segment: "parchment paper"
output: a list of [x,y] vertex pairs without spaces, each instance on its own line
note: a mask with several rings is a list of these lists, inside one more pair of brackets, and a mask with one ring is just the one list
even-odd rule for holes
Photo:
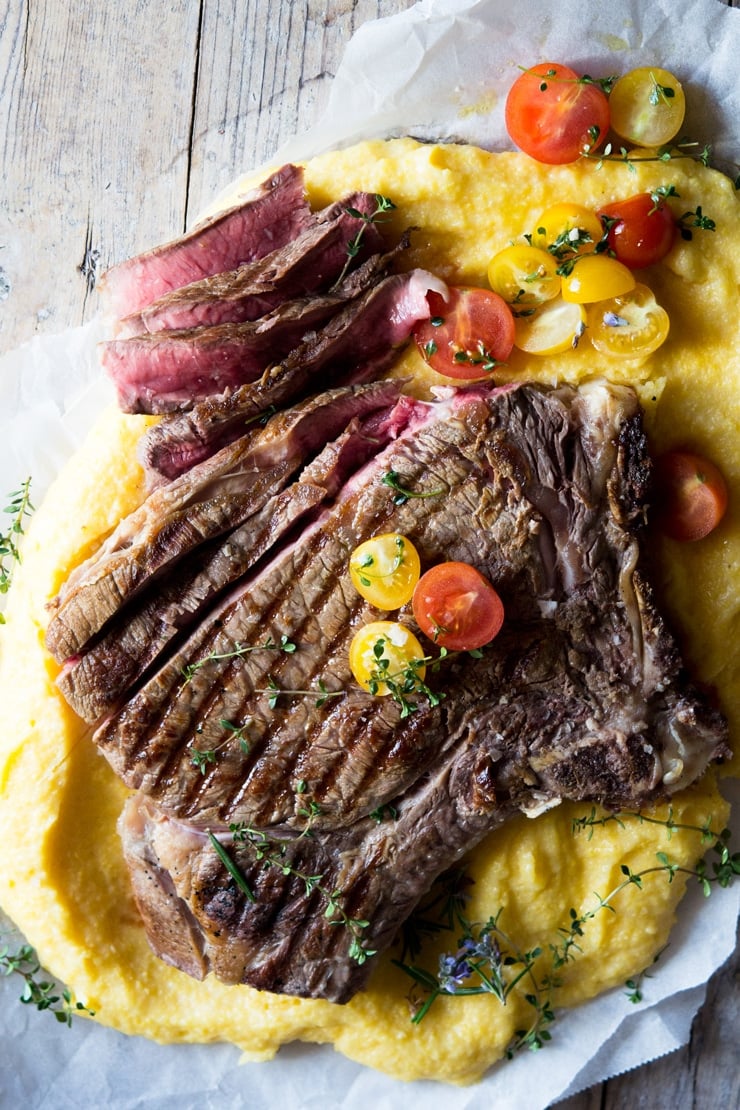
[[[328,1047],[288,1046],[273,1063],[239,1065],[239,1051],[227,1045],[163,1047],[79,1020],[70,1031],[16,1001],[20,987],[14,977],[0,982],[0,1107],[54,1107],[167,1108],[247,1106],[259,1110],[285,1105],[298,1110],[367,1107],[394,1110],[417,1100],[431,1110],[536,1110],[603,1079],[671,1051],[687,1041],[693,1016],[703,999],[707,979],[733,952],[740,890],[717,892],[706,905],[697,885],[684,900],[669,949],[645,984],[645,1002],[635,1007],[621,988],[558,1018],[551,1046],[499,1066],[478,1086],[460,1090],[427,1082],[405,1085],[351,1063]],[[681,77],[690,107],[683,133],[714,144],[715,162],[735,177],[740,147],[740,90],[736,61],[740,54],[740,13],[714,0],[564,0],[556,5],[545,0],[424,0],[398,16],[363,25],[348,45],[322,119],[275,154],[274,162],[303,158],[368,137],[410,134],[423,138],[462,139],[500,150],[509,145],[503,129],[503,99],[519,65],[555,59],[598,77],[644,64],[659,64]],[[102,333],[99,320],[85,327],[31,343],[0,360],[0,472],[7,490],[32,473],[36,500],[78,444],[98,411],[113,395],[96,368],[95,343]]]

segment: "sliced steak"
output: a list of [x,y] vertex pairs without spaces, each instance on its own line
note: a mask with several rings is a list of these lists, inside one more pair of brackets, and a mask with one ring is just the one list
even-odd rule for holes
[[[128,786],[142,789],[172,814],[206,827],[246,821],[262,828],[302,825],[306,802],[301,783],[319,808],[313,830],[342,828],[398,797],[456,742],[458,725],[487,700],[508,754],[496,763],[496,781],[515,756],[519,770],[505,788],[512,798],[590,798],[633,805],[661,794],[668,751],[682,743],[699,765],[722,750],[723,727],[711,718],[709,732],[696,723],[704,710],[683,691],[678,659],[642,579],[634,530],[644,510],[645,446],[632,393],[595,385],[579,392],[524,387],[490,392],[471,390],[436,405],[416,402],[405,431],[345,485],[336,504],[211,611],[180,649],[95,735],[99,745]],[[392,698],[373,698],[355,685],[348,668],[348,644],[356,629],[377,615],[349,585],[347,561],[356,544],[374,533],[397,530],[415,542],[424,565],[455,558],[475,565],[497,585],[507,612],[506,630],[487,650],[483,661],[452,660],[435,680],[451,695],[436,707],[424,702],[406,718]],[[226,743],[223,721],[249,725],[249,753]],[[220,758],[203,774],[192,763],[193,748],[219,750]],[[430,496],[399,499],[380,479],[393,470],[404,488]],[[298,646],[292,655],[259,649],[268,640],[278,645],[284,636]],[[317,691],[315,696],[275,694],[279,691]],[[483,731],[479,743],[492,743],[493,732]]]
[[228,533],[248,519],[288,483],[299,467],[344,429],[353,418],[388,406],[398,395],[397,383],[379,383],[360,389],[341,389],[325,392],[271,418],[264,428],[257,426],[217,454],[172,483],[153,492],[137,510],[124,519],[94,555],[74,571],[50,606],[52,615],[46,634],[47,647],[60,663],[77,654],[125,604],[184,557],[215,538]]
[[127,335],[255,320],[287,301],[324,291],[351,267],[359,264],[372,254],[383,251],[383,241],[376,223],[370,219],[376,211],[376,199],[372,194],[355,193],[318,213],[315,222],[294,239],[265,256],[239,268],[207,277],[170,292],[121,322]]
[[[91,723],[115,709],[121,698],[177,636],[194,624],[213,601],[279,543],[291,527],[336,494],[352,472],[385,445],[403,420],[394,410],[406,407],[403,399],[398,403],[399,383],[387,382],[337,392],[337,401],[328,413],[315,405],[308,407],[312,422],[322,421],[326,437],[351,416],[350,426],[301,472],[299,479],[277,493],[233,531],[186,554],[162,581],[158,580],[109,619],[104,633],[81,653],[67,660],[57,684],[76,714]],[[298,424],[290,430],[295,441],[305,429]]]
[[173,417],[150,429],[140,441],[140,459],[154,481],[162,477],[171,479],[238,436],[246,420],[254,419],[266,410],[288,404],[307,393],[319,380],[322,385],[354,383],[373,379],[389,369],[417,323],[430,315],[426,295],[430,289],[445,292],[438,280],[424,271],[414,270],[407,274],[392,275],[338,313],[331,321],[256,381],[197,403],[190,412]]
[[[726,722],[690,685],[643,576],[639,545],[649,467],[639,413],[630,390],[595,384],[576,392],[564,386],[551,392],[528,386],[487,393],[474,389],[438,405],[417,407],[415,425],[346,486],[338,505],[231,597],[96,737],[123,780],[142,791],[128,805],[120,828],[139,906],[155,952],[198,978],[212,971],[222,979],[268,990],[345,1002],[364,985],[374,962],[435,878],[517,810],[535,814],[565,798],[634,807],[669,796],[701,774],[709,761],[729,755]],[[445,698],[435,705],[421,692],[407,694],[417,707],[405,717],[392,698],[372,698],[353,683],[346,666],[348,637],[370,615],[347,582],[346,563],[351,544],[395,526],[418,544],[424,563],[460,557],[484,570],[500,589],[507,609],[504,629],[479,657],[451,656],[426,679]],[[293,654],[234,654],[237,647],[288,634],[299,646]],[[396,504],[378,478],[393,468],[411,491],[443,494]],[[318,678],[335,698],[276,692],[315,689]],[[193,765],[193,749],[212,751],[213,761],[201,770]],[[228,870],[214,848],[209,830],[232,861]],[[390,803],[392,816],[378,822],[373,812]]]
[[208,276],[234,268],[262,257],[293,239],[312,223],[313,217],[304,194],[303,170],[298,167],[286,164],[238,204],[197,225],[187,235],[128,260],[110,269],[102,278],[99,287],[112,313],[120,317],[134,313],[172,290]]

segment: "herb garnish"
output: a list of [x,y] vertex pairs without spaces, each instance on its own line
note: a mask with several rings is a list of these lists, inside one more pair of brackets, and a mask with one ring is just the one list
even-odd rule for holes
[[220,726],[229,734],[220,744],[213,748],[202,750],[190,745],[192,765],[199,769],[201,774],[205,775],[210,765],[215,764],[219,752],[231,742],[236,741],[241,751],[245,754],[249,754],[250,745],[246,735],[251,722],[247,721],[239,726],[226,719],[222,718],[219,722]]
[[422,668],[428,668],[436,672],[442,663],[464,654],[474,658],[480,658],[483,654],[479,648],[464,652],[452,652],[441,646],[438,656],[426,656],[409,660],[407,664],[398,670],[391,671],[392,660],[386,653],[387,638],[379,635],[373,646],[373,653],[375,664],[367,679],[367,688],[373,696],[379,695],[383,687],[400,709],[400,716],[403,720],[419,708],[419,702],[410,700],[409,695],[418,694],[426,698],[431,708],[439,705],[446,695],[443,690],[438,693],[430,689],[419,673]]
[[[482,923],[471,922],[463,912],[466,895],[459,887],[459,879],[452,893],[420,907],[420,932],[431,937],[442,931],[461,930],[455,951],[441,954],[436,974],[405,960],[408,953],[415,960],[421,948],[413,915],[404,931],[404,948],[400,959],[393,962],[414,981],[411,999],[415,1011],[412,1021],[418,1025],[439,997],[462,997],[474,994],[492,994],[504,1005],[512,990],[522,983],[525,999],[535,1012],[528,1029],[517,1030],[507,1053],[510,1058],[521,1046],[536,1050],[552,1037],[548,1027],[554,1022],[553,993],[561,984],[559,973],[582,952],[580,941],[589,922],[604,910],[616,912],[614,904],[624,890],[632,886],[641,889],[647,876],[663,874],[670,884],[679,873],[697,879],[705,896],[710,896],[713,884],[726,888],[740,875],[740,853],[730,851],[730,831],[726,828],[717,834],[712,830],[710,818],[702,825],[677,822],[670,808],[666,819],[629,811],[598,816],[594,806],[589,814],[572,821],[573,834],[586,830],[590,839],[595,828],[615,822],[622,827],[628,819],[665,827],[669,841],[676,829],[701,833],[702,844],[709,845],[716,857],[709,865],[703,858],[693,867],[680,866],[663,851],[656,852],[657,864],[633,872],[626,864],[621,865],[622,880],[605,896],[596,895],[593,908],[580,912],[571,907],[567,925],[557,928],[557,939],[522,952],[501,928],[502,909]],[[627,982],[631,1002],[640,1001],[643,974]],[[427,995],[421,1002],[413,992],[419,988]],[[540,969],[543,959],[549,957],[549,966],[543,973]],[[408,929],[414,938],[413,944],[407,942]]]
[[358,255],[366,229],[368,225],[383,222],[380,218],[383,214],[395,209],[396,205],[388,198],[380,194],[375,194],[374,198],[376,206],[374,211],[369,215],[353,207],[346,207],[345,212],[352,217],[362,221],[362,225],[356,234],[347,244],[347,258],[343,268],[335,283],[335,287],[342,282],[352,262]]
[[[363,945],[362,934],[369,924],[368,920],[350,917],[342,905],[343,891],[325,885],[323,874],[310,874],[294,866],[288,858],[286,843],[274,838],[268,837],[266,833],[243,822],[230,825],[229,830],[235,843],[249,844],[254,852],[255,858],[265,869],[276,867],[286,876],[292,876],[303,883],[308,898],[316,891],[327,901],[323,916],[330,923],[347,929],[351,938],[348,956],[360,965],[377,952]],[[209,839],[217,854],[239,888],[251,902],[256,902],[256,897],[246,879],[223,846],[213,833],[209,832]],[[305,830],[300,836],[309,835]]]
[[443,495],[446,491],[444,487],[440,487],[432,490],[422,491],[414,491],[403,485],[401,477],[396,470],[391,469],[384,474],[380,480],[381,484],[389,487],[397,492],[393,498],[393,503],[397,505],[401,505],[412,499],[423,499]]
[[636,173],[636,164],[643,162],[669,162],[678,159],[692,158],[707,167],[711,154],[711,146],[705,143],[698,153],[693,153],[691,148],[698,148],[702,145],[697,141],[686,137],[659,147],[654,155],[639,154],[637,157],[625,147],[620,147],[617,153],[609,142],[601,152],[595,150],[595,140],[583,148],[580,156],[596,161],[598,170],[605,161],[620,162],[626,165],[630,172]]
[[373,581],[378,581],[393,576],[404,563],[405,559],[405,541],[403,536],[397,535],[394,542],[396,553],[389,569],[382,573],[372,573],[369,568],[373,567],[375,562],[374,556],[368,552],[357,562],[357,575],[362,585],[371,586]]
[[40,1011],[50,1011],[58,1022],[71,1026],[73,1016],[77,1013],[84,1013],[94,1017],[94,1012],[83,1003],[74,1001],[71,992],[66,988],[61,988],[55,981],[38,977],[42,971],[35,949],[30,944],[24,944],[15,952],[11,952],[8,943],[0,944],[0,975],[6,977],[15,974],[24,980],[24,987],[19,1001],[33,1005]]
[[279,642],[274,641],[272,637],[268,637],[264,643],[255,645],[246,645],[236,642],[233,650],[221,653],[213,651],[203,658],[185,666],[181,670],[185,684],[189,683],[198,671],[209,662],[241,658],[255,651],[274,651],[291,654],[297,650],[297,646],[286,635],[282,635]]
[[[0,534],[0,594],[6,594],[10,587],[15,566],[21,562],[21,557],[18,542],[24,531],[25,518],[35,510],[30,500],[30,488],[31,480],[29,476],[18,489],[8,495],[9,502],[3,510],[4,513],[10,515],[12,519],[7,529]],[[0,611],[0,624],[5,624],[5,619]]]

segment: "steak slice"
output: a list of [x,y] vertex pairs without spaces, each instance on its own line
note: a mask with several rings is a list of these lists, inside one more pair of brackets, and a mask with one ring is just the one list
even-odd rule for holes
[[[294,239],[261,258],[239,268],[207,277],[170,292],[121,322],[127,335],[256,320],[286,301],[324,290],[340,277],[350,265],[358,265],[370,255],[383,250],[383,242],[376,224],[370,219],[376,211],[376,197],[366,193],[355,193],[318,213],[315,222]],[[352,250],[353,240],[357,240],[357,250]]]
[[211,275],[228,270],[260,258],[293,239],[312,223],[313,217],[304,194],[303,169],[289,164],[277,171],[238,204],[198,224],[186,235],[114,266],[103,275],[99,287],[113,314],[126,317],[174,289]]
[[358,389],[329,390],[271,418],[265,427],[256,426],[238,440],[176,481],[153,492],[138,509],[124,519],[95,553],[71,574],[50,606],[52,614],[46,633],[46,646],[60,663],[78,654],[120,608],[203,544],[232,531],[264,506],[270,497],[284,488],[301,465],[347,427],[352,418],[387,406],[398,396],[398,383],[378,383]]
[[390,276],[344,308],[322,328],[256,381],[196,403],[190,412],[178,414],[149,429],[140,442],[140,459],[152,482],[162,478],[172,479],[234,439],[247,420],[253,419],[266,410],[283,406],[306,394],[319,380],[322,385],[358,383],[376,378],[389,369],[417,323],[430,315],[426,295],[429,290],[447,292],[437,278],[423,270],[414,270],[409,273]]
[[105,630],[87,649],[67,661],[58,680],[59,688],[76,713],[91,724],[114,709],[129,688],[178,635],[195,623],[213,600],[250,569],[283,538],[290,528],[333,496],[355,470],[380,449],[401,425],[402,418],[395,410],[404,408],[404,400],[398,401],[399,383],[386,382],[339,392],[333,411],[326,414],[317,406],[310,406],[311,420],[324,420],[325,434],[330,434],[345,418],[352,417],[348,428],[303,469],[298,480],[275,494],[235,530],[188,553],[162,581],[157,580],[109,620]]
[[357,294],[357,275],[334,292],[284,303],[259,320],[152,333],[100,343],[101,363],[115,384],[119,406],[124,412],[158,414],[190,409],[197,401],[256,380],[272,364],[308,338],[337,311]]
[[[337,505],[223,605],[96,738],[119,774],[142,792],[128,803],[120,828],[137,899],[154,951],[197,978],[209,973],[261,989],[345,1002],[364,985],[374,962],[436,876],[459,860],[490,830],[519,810],[534,814],[566,798],[634,807],[668,796],[700,775],[709,761],[729,755],[726,722],[691,686],[643,575],[639,545],[649,468],[639,412],[631,390],[595,383],[584,388],[471,390],[436,405],[417,405],[415,425],[347,484]],[[462,557],[488,574],[502,593],[507,614],[502,632],[478,657],[451,655],[426,679],[444,699],[406,691],[415,708],[405,716],[393,698],[371,697],[352,682],[346,663],[348,637],[371,615],[346,581],[350,544],[394,526],[418,544],[424,563]],[[291,634],[298,646],[292,655],[233,654],[237,644],[255,645],[266,635]],[[401,502],[378,480],[392,466],[410,492],[445,492]],[[275,692],[311,688],[319,676],[332,698]],[[192,765],[193,746],[214,751],[204,774]],[[233,865],[227,870],[208,833],[214,833]],[[373,812],[392,804],[392,816],[378,823]],[[181,666],[197,664],[186,682]]]
[[[691,721],[704,712],[683,690],[677,653],[652,603],[641,572],[635,530],[643,515],[647,456],[634,394],[614,386],[546,392],[537,388],[465,391],[437,404],[414,402],[405,430],[345,485],[335,505],[216,605],[174,655],[96,732],[96,742],[128,786],[142,789],[172,814],[207,828],[245,821],[260,827],[302,827],[307,793],[320,809],[311,830],[343,828],[397,798],[454,745],[459,718],[490,699],[497,732],[514,744],[521,776],[506,787],[509,796],[590,798],[635,805],[661,793],[668,750],[685,744],[687,769],[721,751],[724,732],[717,721],[708,734]],[[417,711],[406,715],[392,698],[373,698],[354,683],[348,667],[348,645],[356,629],[378,616],[350,586],[347,559],[360,540],[384,531],[397,531],[413,540],[425,566],[447,559],[469,562],[494,582],[506,606],[506,628],[479,661],[452,659],[432,682],[450,693],[438,706],[420,697]],[[226,743],[223,721],[249,725],[249,753]],[[204,775],[192,762],[194,747],[222,753]],[[381,479],[392,471],[414,496],[400,499]],[[298,646],[290,655],[260,649],[285,637]],[[542,718],[539,728],[519,730],[526,716]]]

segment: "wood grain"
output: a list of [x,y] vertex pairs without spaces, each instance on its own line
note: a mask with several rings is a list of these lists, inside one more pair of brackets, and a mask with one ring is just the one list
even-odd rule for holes
[[[133,0],[124,5],[80,0],[0,0],[0,155],[4,172],[0,203],[0,354],[39,333],[51,333],[85,321],[96,311],[95,275],[112,263],[181,232],[210,199],[240,171],[265,161],[279,144],[318,116],[347,40],[361,23],[411,7],[410,0]],[[737,986],[740,966],[737,955],[710,983],[707,1001],[694,1022],[691,1043],[679,1052],[560,1103],[561,1110],[688,1110],[740,1106],[740,1081],[736,1046],[740,1020]]]

